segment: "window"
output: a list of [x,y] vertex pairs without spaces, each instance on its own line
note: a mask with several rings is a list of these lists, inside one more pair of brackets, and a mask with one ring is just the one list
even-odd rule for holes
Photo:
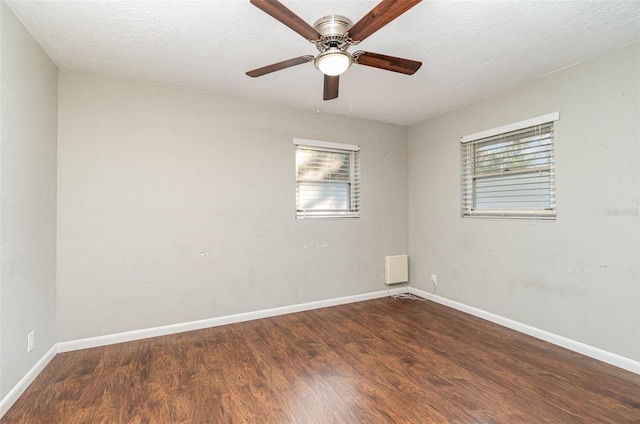
[[555,219],[555,187],[553,135],[554,123],[559,117],[559,112],[550,114],[461,138],[461,161],[462,165],[461,184],[462,217],[489,217],[512,218]]
[[298,139],[293,139],[296,146],[296,215],[298,219],[317,218],[359,218],[359,186],[360,182],[359,163],[359,146],[347,144]]

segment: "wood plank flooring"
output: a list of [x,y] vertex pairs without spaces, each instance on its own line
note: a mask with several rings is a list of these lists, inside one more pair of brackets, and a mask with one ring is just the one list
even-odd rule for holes
[[640,376],[434,303],[386,298],[358,303],[57,355],[5,416],[0,423],[306,423],[599,423],[640,423]]

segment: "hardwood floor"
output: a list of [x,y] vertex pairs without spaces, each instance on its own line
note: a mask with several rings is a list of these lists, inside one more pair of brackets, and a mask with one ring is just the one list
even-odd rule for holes
[[19,423],[460,423],[640,423],[640,376],[434,303],[385,298],[352,304],[57,355],[0,422],[4,424]]

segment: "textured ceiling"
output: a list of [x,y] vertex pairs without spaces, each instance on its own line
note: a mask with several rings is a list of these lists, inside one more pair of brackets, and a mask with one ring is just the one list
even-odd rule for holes
[[[409,76],[358,65],[353,66],[341,77],[340,98],[330,101],[322,101],[322,74],[309,63],[257,78],[246,77],[245,71],[290,58],[317,53],[314,45],[245,0],[223,1],[23,1],[7,0],[8,4],[59,67],[194,88],[305,109],[408,125],[608,51],[640,38],[640,1],[424,1],[349,51],[358,49],[423,61],[423,66],[415,75]],[[326,14],[341,14],[356,22],[376,5],[377,1],[285,1],[286,6],[310,24]]]

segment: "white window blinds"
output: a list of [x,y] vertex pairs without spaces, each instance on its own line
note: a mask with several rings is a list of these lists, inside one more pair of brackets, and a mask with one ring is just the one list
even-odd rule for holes
[[359,217],[360,205],[360,195],[359,191],[360,177],[358,146],[344,144],[295,139],[296,149],[296,215],[298,219],[313,218],[350,218]]
[[[461,146],[461,205],[463,217],[483,216],[488,217],[549,219],[555,218],[555,185],[553,135],[554,123],[548,119],[557,118],[557,113],[538,118],[537,124],[500,133],[493,131],[478,134],[486,136],[481,138],[465,137]],[[514,129],[515,124],[508,127]],[[524,122],[531,123],[532,119]]]

